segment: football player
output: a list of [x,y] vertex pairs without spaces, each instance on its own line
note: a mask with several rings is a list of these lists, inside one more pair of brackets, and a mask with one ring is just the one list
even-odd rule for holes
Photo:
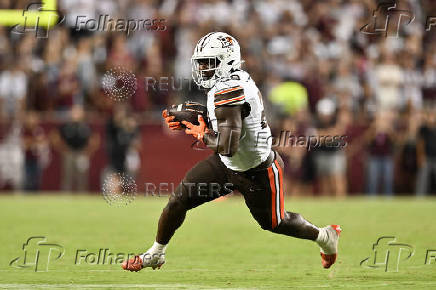
[[[283,162],[279,154],[271,148],[271,132],[266,119],[261,94],[255,83],[248,73],[241,69],[241,57],[239,44],[234,37],[222,32],[212,32],[201,38],[196,45],[192,58],[193,79],[201,87],[209,90],[207,94],[207,107],[211,128],[207,127],[203,118],[199,115],[197,125],[184,121],[175,123],[174,116],[169,116],[167,110],[163,111],[163,117],[171,130],[180,130],[185,125],[185,132],[201,141],[216,153],[190,169],[169,200],[160,217],[155,243],[144,253],[123,262],[122,268],[131,271],[138,271],[145,267],[160,268],[165,262],[165,250],[171,238],[183,222],[187,211],[236,190],[242,194],[253,217],[264,230],[297,238],[311,240],[317,243],[320,247],[322,266],[328,269],[336,260],[339,235],[341,230],[337,224],[320,228],[312,224],[297,213],[289,212],[284,210],[283,175]],[[222,185],[218,187],[198,186],[204,184]]]

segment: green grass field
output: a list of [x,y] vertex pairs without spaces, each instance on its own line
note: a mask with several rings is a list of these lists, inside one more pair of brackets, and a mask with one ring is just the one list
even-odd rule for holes
[[[82,262],[78,266],[74,263],[77,249],[86,250],[88,254],[108,247],[111,253],[139,253],[148,248],[154,240],[158,217],[166,201],[164,197],[139,197],[129,206],[122,208],[110,207],[101,197],[70,196],[6,196],[0,197],[0,288],[79,288],[83,289],[98,288],[199,289],[242,288],[246,289],[309,288],[320,288],[425,289],[436,288],[436,259],[430,265],[425,264],[426,253],[428,249],[436,250],[436,199],[400,199],[390,200],[378,199],[368,200],[360,198],[338,201],[330,199],[297,199],[287,198],[286,209],[300,213],[317,225],[336,223],[343,227],[338,262],[328,271],[321,267],[318,248],[314,243],[277,235],[261,230],[252,218],[242,199],[233,197],[223,201],[209,203],[190,212],[167,249],[166,264],[159,270],[145,269],[139,273],[124,272],[118,264],[89,264]],[[372,246],[380,236],[396,236],[398,242],[412,245],[416,251],[410,259],[400,261],[398,272],[386,272],[381,268],[360,267],[360,262],[372,254]],[[48,272],[35,272],[33,267],[19,268],[9,266],[10,260],[23,255],[22,244],[31,236],[45,236],[48,242],[62,245],[66,251],[61,259],[50,261]]]

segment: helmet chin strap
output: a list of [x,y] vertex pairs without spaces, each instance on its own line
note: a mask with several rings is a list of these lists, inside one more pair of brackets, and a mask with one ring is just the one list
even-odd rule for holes
[[236,70],[241,68],[242,64],[246,61],[242,60],[238,62],[237,63],[232,65],[232,70]]

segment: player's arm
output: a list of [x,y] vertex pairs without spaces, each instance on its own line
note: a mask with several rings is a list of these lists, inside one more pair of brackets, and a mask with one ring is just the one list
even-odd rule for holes
[[193,125],[192,123],[185,121],[181,121],[186,127],[185,133],[192,135],[203,142],[207,147],[220,154],[226,156],[233,156],[239,148],[239,140],[241,135],[242,121],[241,110],[242,106],[227,106],[225,107],[220,107],[215,109],[215,115],[216,113],[218,133],[212,130],[207,128],[202,116],[198,116],[199,125]]
[[220,154],[226,156],[233,156],[238,150],[242,127],[243,106],[245,102],[244,89],[239,86],[232,87],[223,89],[215,93],[214,101],[215,107],[215,114],[217,121],[217,132],[205,128],[203,133],[202,119],[199,115],[199,120],[200,126],[194,126],[191,124],[185,124],[187,127],[186,133],[193,135],[204,142],[207,147]]
[[237,152],[239,145],[239,141],[241,134],[242,123],[241,110],[241,105],[235,106],[227,106],[219,107],[215,109],[215,113],[217,120],[217,124],[218,132],[211,131],[205,134],[203,138],[203,141],[207,147],[220,154],[226,156],[233,156]]

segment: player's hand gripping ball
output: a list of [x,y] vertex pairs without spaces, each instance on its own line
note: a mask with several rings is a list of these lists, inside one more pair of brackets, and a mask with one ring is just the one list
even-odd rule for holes
[[195,125],[191,123],[186,121],[182,121],[182,124],[186,126],[186,128],[185,133],[194,137],[198,140],[203,141],[204,134],[205,134],[209,132],[205,122],[202,116],[203,115],[198,115],[198,122],[196,122],[200,125]]
[[199,114],[205,122],[208,128],[207,107],[199,103],[195,102],[188,101],[178,105],[173,105],[169,108],[163,111],[162,115],[169,128],[173,130],[178,130],[186,128],[185,124],[181,123],[184,121],[191,123],[195,125],[199,125],[198,118]]
[[162,117],[164,118],[167,125],[169,129],[174,130],[181,130],[182,128],[180,122],[176,121],[174,121],[175,117],[176,116],[172,116],[168,115],[168,111],[166,108],[162,113]]

